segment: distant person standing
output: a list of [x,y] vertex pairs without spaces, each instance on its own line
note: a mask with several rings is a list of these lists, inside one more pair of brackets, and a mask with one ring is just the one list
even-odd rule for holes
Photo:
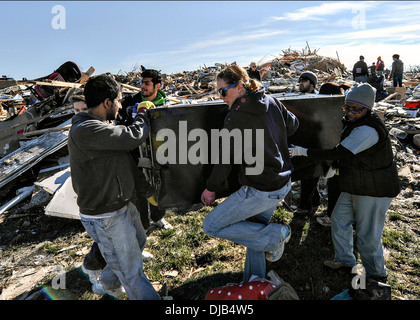
[[376,66],[376,74],[379,76],[381,76],[384,72],[385,65],[384,64],[383,60],[382,60],[380,55],[377,59]]
[[398,58],[400,58],[399,54],[395,54],[391,57],[393,58],[392,69],[389,79],[389,80],[393,79],[393,87],[397,87],[397,83],[399,87],[402,87],[402,83],[404,66],[403,62]]
[[364,61],[364,57],[362,55],[359,57],[359,61],[357,62],[356,63],[353,68],[353,79],[355,82],[362,83],[366,83],[368,78],[368,69],[367,65]]
[[261,76],[259,71],[255,62],[251,62],[250,67],[250,68],[247,72],[249,76],[250,79],[255,79],[259,81],[261,81]]
[[376,76],[376,65],[374,61],[371,66],[370,65],[369,70],[370,76]]

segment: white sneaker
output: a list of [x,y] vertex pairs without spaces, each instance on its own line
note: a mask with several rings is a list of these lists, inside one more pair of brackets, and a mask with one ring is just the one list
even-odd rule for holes
[[282,256],[284,251],[285,242],[286,243],[290,240],[291,234],[291,230],[289,226],[285,225],[286,231],[284,235],[282,236],[283,240],[280,241],[277,246],[273,251],[267,252],[266,253],[266,260],[270,262],[274,262],[279,260]]
[[153,224],[160,228],[167,229],[173,229],[173,226],[169,223],[163,218]]
[[116,298],[122,297],[121,296],[125,293],[126,293],[123,287],[121,286],[115,289],[110,290],[106,290],[98,283],[94,283],[92,286],[92,292],[99,295],[103,295],[107,294]]
[[89,278],[90,282],[93,284],[98,283],[101,275],[102,269],[96,270],[91,270],[87,269],[82,263],[81,269]]
[[153,259],[154,256],[152,256],[154,255],[146,251],[143,251],[142,254],[142,258],[143,262],[147,262]]
[[320,216],[322,217],[317,217],[317,222],[323,226],[327,227],[331,227],[331,218],[327,216]]

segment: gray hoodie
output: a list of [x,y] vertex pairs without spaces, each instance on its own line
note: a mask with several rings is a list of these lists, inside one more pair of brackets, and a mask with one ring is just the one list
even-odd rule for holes
[[95,215],[119,210],[132,199],[135,189],[135,182],[133,174],[135,164],[129,152],[139,146],[147,137],[149,133],[149,125],[147,117],[139,114],[132,125],[127,126],[109,124],[105,121],[89,113],[82,112],[75,115],[72,120],[72,125],[68,139],[68,143],[72,181],[74,191],[78,195],[77,203],[82,214]]

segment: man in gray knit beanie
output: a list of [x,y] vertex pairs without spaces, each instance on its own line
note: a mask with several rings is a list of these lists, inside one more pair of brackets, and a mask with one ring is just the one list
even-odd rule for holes
[[[387,270],[385,264],[381,239],[387,212],[393,199],[401,190],[391,142],[388,131],[384,123],[375,112],[370,111],[374,107],[375,95],[375,89],[367,83],[354,85],[347,93],[343,110],[347,113],[343,119],[344,128],[340,138],[340,143],[332,149],[314,149],[297,146],[288,149],[291,156],[305,156],[314,161],[338,160],[339,182],[340,195],[334,207],[331,218],[331,232],[335,254],[334,259],[324,261],[324,265],[334,270],[344,267],[351,268],[356,265],[357,259],[354,253],[354,244],[357,247],[366,277],[366,282],[373,284],[380,282],[387,283]],[[353,242],[353,224],[357,233],[357,240]]]
[[373,108],[375,101],[376,93],[376,89],[369,84],[367,83],[356,83],[348,92],[346,96],[345,101],[346,105],[349,102],[356,103],[359,105],[371,110]]

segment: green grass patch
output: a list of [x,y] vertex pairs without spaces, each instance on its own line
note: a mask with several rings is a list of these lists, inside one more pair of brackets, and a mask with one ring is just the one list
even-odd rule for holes
[[400,245],[399,242],[400,236],[401,238],[401,233],[395,230],[385,228],[383,231],[382,238],[382,242],[385,247],[389,248],[398,249]]
[[403,219],[402,215],[399,214],[395,212],[391,211],[390,213],[389,211],[389,220],[392,221],[396,221],[403,220]]

